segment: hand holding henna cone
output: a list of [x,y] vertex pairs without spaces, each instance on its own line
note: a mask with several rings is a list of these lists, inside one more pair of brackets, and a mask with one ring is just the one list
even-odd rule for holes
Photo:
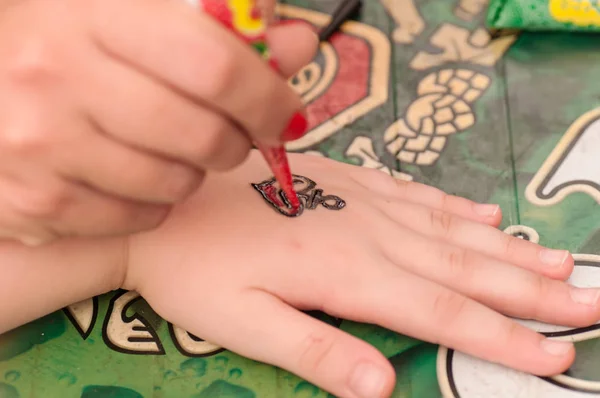
[[[203,10],[240,37],[244,41],[253,46],[275,71],[279,71],[277,62],[271,55],[267,46],[265,36],[266,25],[255,0],[238,0],[234,2],[226,0],[202,0]],[[259,143],[255,143],[262,154],[289,201],[293,212],[299,211],[300,202],[294,189],[292,176],[284,146],[274,147],[268,147]],[[307,128],[307,120],[302,114],[298,113],[292,117],[287,129],[282,134],[282,140],[287,141],[300,138],[305,132]]]

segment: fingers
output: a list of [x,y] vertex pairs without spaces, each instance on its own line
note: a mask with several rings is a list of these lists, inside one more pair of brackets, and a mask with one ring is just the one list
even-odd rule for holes
[[[291,129],[306,129],[305,123],[290,123],[302,106],[301,101],[283,78],[269,68],[253,49],[224,28],[210,16],[196,10],[183,2],[134,0],[124,3],[115,1],[115,7],[107,7],[99,2],[100,6],[93,10],[93,37],[106,53],[122,60],[196,100],[208,104],[236,122],[257,141],[266,144],[277,144],[281,142],[281,133],[291,124]],[[118,13],[112,12],[117,7]]]
[[447,211],[407,202],[389,203],[385,201],[378,201],[378,208],[396,222],[423,235],[436,238],[458,246],[479,252],[553,278],[562,279],[568,278],[574,266],[574,260],[568,251],[548,249],[536,244],[507,234],[495,228],[461,217],[458,212]]
[[340,301],[344,304],[335,306],[338,315],[348,319],[360,318],[362,322],[375,323],[398,332],[443,345],[489,361],[494,362],[523,371],[543,376],[557,374],[567,369],[574,359],[575,351],[571,343],[553,341],[499,314],[479,303],[455,292],[419,277],[400,270],[372,283],[365,283],[360,287],[346,289],[347,295]]
[[145,231],[159,226],[168,214],[170,207],[165,205],[154,205],[119,199],[91,189],[81,185],[72,184],[68,189],[66,201],[68,205],[61,211],[46,219],[38,220],[41,225],[54,232],[58,236],[62,237],[79,236],[92,236],[97,237],[125,235]]
[[235,333],[226,333],[227,327],[221,326],[221,332],[215,333],[215,338],[223,340],[218,343],[239,354],[283,368],[323,388],[336,396],[348,398],[381,398],[390,396],[394,383],[395,377],[393,369],[383,355],[370,345],[335,328],[299,312],[268,293],[253,290],[245,292],[245,297],[239,297],[245,304],[241,306],[233,306],[227,310],[230,319],[226,322]]
[[301,23],[285,23],[287,24],[271,27],[267,33],[267,40],[271,51],[275,59],[277,59],[280,72],[284,77],[289,78],[310,62],[315,57],[319,43],[318,35],[307,24]]
[[564,282],[551,279],[514,265],[481,254],[472,250],[458,247],[442,242],[437,242],[408,230],[398,229],[393,235],[395,241],[382,245],[387,257],[401,268],[463,294],[505,314],[521,318],[535,319],[555,324],[579,326],[586,326],[600,320],[599,289],[577,289]]
[[[122,198],[140,202],[148,202],[156,204],[170,204],[182,201],[190,195],[201,183],[204,175],[185,165],[145,153],[109,139],[103,134],[97,130],[87,134],[81,133],[77,137],[73,136],[71,146],[79,150],[61,153],[61,158],[56,160],[58,170],[62,176],[69,180],[90,186],[105,193]],[[89,126],[88,131],[92,128],[97,126]]]
[[168,213],[169,207],[138,203],[122,200],[106,195],[83,186],[51,178],[43,182],[34,183],[30,181],[2,180],[3,204],[0,214],[1,224],[6,230],[0,231],[0,237],[14,238],[28,245],[36,246],[59,238],[74,236],[91,236],[98,237],[133,233],[146,230],[158,226]]
[[370,194],[377,193],[385,197],[418,204],[457,215],[470,220],[494,226],[499,226],[502,216],[500,206],[493,204],[480,204],[464,198],[447,194],[437,188],[414,182],[397,179],[385,173],[369,169],[353,170],[348,174],[351,179],[368,190]]
[[99,56],[96,64],[90,65],[87,90],[93,91],[95,95],[81,95],[86,108],[92,117],[106,134],[137,148],[150,157],[159,155],[188,164],[200,170],[224,170],[229,169],[243,162],[252,146],[248,137],[226,118],[203,105],[196,103],[119,62]]

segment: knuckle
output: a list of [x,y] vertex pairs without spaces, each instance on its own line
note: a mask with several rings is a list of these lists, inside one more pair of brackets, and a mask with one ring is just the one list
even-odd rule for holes
[[467,298],[449,290],[445,290],[445,291],[438,293],[433,300],[432,309],[432,316],[434,324],[443,325],[448,325],[448,329],[453,329],[449,326],[456,324],[462,317],[467,305]]
[[504,342],[498,346],[503,346],[507,347],[514,346],[518,345],[518,341],[522,339],[523,335],[523,327],[515,321],[510,320],[506,325],[498,328],[499,338],[496,338],[495,341]]
[[163,183],[163,187],[165,194],[169,200],[177,202],[185,199],[191,195],[201,184],[204,178],[204,173],[187,167],[179,166],[171,175],[167,177]]
[[332,332],[316,332],[312,331],[302,342],[299,351],[298,367],[306,372],[314,374],[320,371],[325,371],[327,367],[326,363],[327,359],[335,344],[335,338]]
[[386,172],[380,169],[372,168],[365,168],[361,170],[364,175],[365,179],[373,184],[378,185],[389,187],[398,187],[403,188],[402,184],[396,183],[396,178],[394,178]]
[[40,117],[33,111],[28,120],[17,120],[13,123],[5,126],[0,136],[0,148],[5,153],[12,153],[24,157],[38,154],[43,150],[49,146],[50,138],[54,134],[46,127],[40,126]]
[[436,188],[435,189],[436,193],[434,194],[438,195],[439,199],[438,198],[439,204],[439,208],[443,210],[447,209],[449,205],[450,195]]
[[126,210],[128,216],[123,218],[128,220],[127,227],[133,231],[126,231],[127,233],[134,232],[142,232],[159,227],[166,219],[170,211],[171,207],[169,206],[142,206],[144,207],[132,209],[130,208]]
[[407,191],[414,183],[411,181],[406,180],[401,178],[395,178],[391,176],[389,177],[396,188],[403,191]]
[[15,204],[17,206],[17,210],[22,214],[29,217],[58,219],[68,205],[69,201],[69,197],[66,188],[55,188],[55,189],[38,192],[30,192],[27,194],[22,196]]
[[199,138],[191,145],[190,149],[193,154],[194,158],[209,161],[213,161],[219,159],[222,155],[223,150],[228,149],[227,145],[228,129],[224,121],[210,121],[204,125],[203,129],[199,134]]
[[385,178],[385,182],[390,186],[390,191],[396,196],[403,198],[410,198],[411,194],[411,191],[415,192],[415,187],[418,191],[418,184],[411,181],[400,178],[396,178],[391,176],[384,172],[384,176],[379,178]]
[[453,276],[457,276],[463,279],[467,279],[470,275],[471,269],[468,265],[467,250],[462,248],[450,248],[442,251],[442,264],[444,264],[449,268],[450,272]]
[[[236,55],[226,46],[215,46],[215,50],[211,54],[211,60],[208,66],[211,78],[203,80],[201,90],[203,95],[209,99],[215,100],[227,96],[233,89],[232,85],[238,79],[234,79],[238,73]],[[205,60],[201,60],[202,64],[206,64]]]
[[531,293],[527,295],[523,301],[525,302],[529,301],[529,306],[524,306],[524,308],[528,314],[523,314],[532,317],[535,319],[540,319],[542,308],[543,305],[549,301],[545,299],[551,294],[551,287],[548,279],[538,274],[534,274],[533,276]]
[[[403,192],[407,187],[404,185],[404,181],[399,181],[388,174],[378,169],[359,167],[361,168],[352,169],[347,175],[353,182],[368,190],[375,189],[381,190],[391,195],[398,194],[402,196]],[[313,161],[318,162],[326,163],[328,159],[322,158],[318,158]]]
[[433,209],[430,213],[430,225],[433,231],[435,231],[444,237],[449,237],[452,233],[454,229],[455,217],[451,214],[441,210]]
[[241,164],[246,160],[250,153],[252,146],[250,143],[239,143],[228,148],[228,152],[227,156],[223,156],[223,160],[214,168],[221,171],[229,170]]
[[59,75],[59,63],[56,52],[48,40],[42,37],[35,37],[25,40],[11,56],[7,62],[6,66],[7,70],[7,75],[11,82],[18,85],[38,85],[56,80]]
[[505,234],[504,241],[504,253],[508,255],[510,255],[516,250],[516,246],[521,242],[520,239],[511,235]]
[[[313,289],[313,301],[316,309],[324,313],[332,315],[339,313],[342,308],[354,307],[356,313],[360,312],[360,308],[358,308],[350,297],[341,288],[337,288],[320,284],[321,285],[315,285]],[[356,287],[360,285],[350,278],[346,277],[341,280],[344,286],[350,290],[357,292]]]
[[419,184],[421,189],[422,193],[427,195],[431,199],[438,209],[445,209],[447,198],[448,195],[440,189],[429,185]]

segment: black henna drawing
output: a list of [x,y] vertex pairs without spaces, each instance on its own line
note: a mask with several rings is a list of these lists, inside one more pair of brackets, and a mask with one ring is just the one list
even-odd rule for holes
[[336,211],[342,209],[346,206],[346,202],[338,196],[332,195],[323,195],[323,189],[316,189],[317,183],[306,177],[297,175],[293,175],[293,182],[295,186],[299,186],[296,191],[301,204],[297,212],[292,211],[289,201],[285,194],[280,188],[276,186],[276,179],[272,178],[256,184],[252,183],[252,187],[260,193],[265,200],[279,213],[289,217],[298,217],[307,209],[314,210],[320,205],[327,209]]

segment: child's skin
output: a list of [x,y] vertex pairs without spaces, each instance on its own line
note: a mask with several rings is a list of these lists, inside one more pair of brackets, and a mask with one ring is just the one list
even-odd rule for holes
[[28,244],[39,244],[64,236],[112,236],[155,228],[166,216],[172,205],[185,199],[201,184],[205,170],[227,170],[243,162],[254,140],[267,144],[280,144],[285,138],[282,133],[298,136],[304,132],[285,128],[302,106],[300,98],[287,84],[287,78],[311,60],[317,47],[317,37],[308,27],[301,25],[275,27],[269,31],[268,40],[281,69],[281,75],[276,74],[253,50],[214,20],[181,0],[0,0],[0,209],[0,238],[16,239]]
[[271,175],[260,155],[254,151],[242,166],[231,172],[207,173],[203,188],[176,207],[158,229],[125,238],[109,238],[101,240],[66,240],[38,249],[9,244],[0,247],[0,333],[69,304],[119,287],[138,291],[163,318],[207,340],[254,359],[283,367],[344,398],[388,397],[394,384],[394,371],[385,358],[372,346],[294,309],[316,309],[347,319],[375,324],[535,374],[548,375],[562,372],[573,362],[575,352],[571,343],[551,341],[500,314],[574,326],[588,326],[600,318],[597,289],[577,289],[564,282],[573,269],[573,259],[566,251],[554,251],[508,235],[496,229],[502,215],[496,205],[480,205],[416,183],[400,182],[381,172],[308,155],[292,155],[290,159],[294,172],[315,180],[325,194],[338,195],[348,203],[341,212],[318,207],[293,220],[276,213],[250,185],[268,179]]

